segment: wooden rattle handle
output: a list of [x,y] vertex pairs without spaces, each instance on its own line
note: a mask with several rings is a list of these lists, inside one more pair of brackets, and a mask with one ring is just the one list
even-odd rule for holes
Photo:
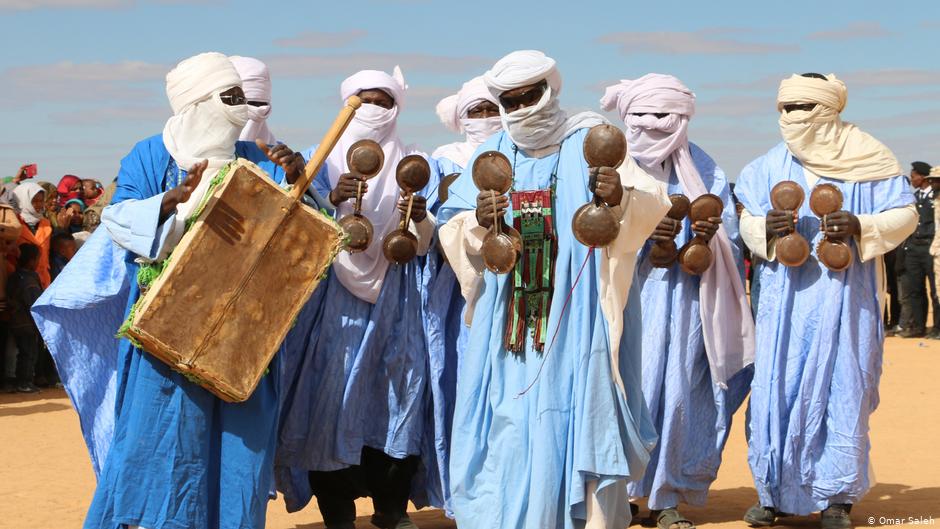
[[356,111],[362,103],[358,96],[350,96],[344,106],[306,165],[304,176],[296,183],[291,196],[296,200],[300,200],[321,168],[326,158],[333,149],[345,130],[353,119]]

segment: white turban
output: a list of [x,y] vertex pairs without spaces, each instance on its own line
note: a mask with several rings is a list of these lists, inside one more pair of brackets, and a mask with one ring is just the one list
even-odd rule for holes
[[477,105],[484,101],[488,101],[498,106],[498,102],[487,87],[482,77],[476,77],[464,84],[458,93],[445,98],[438,103],[436,110],[441,122],[451,131],[466,134],[466,141],[452,143],[438,148],[431,156],[435,158],[447,158],[464,169],[476,148],[492,135],[502,129],[501,117],[496,117],[472,119],[468,117],[469,111]]
[[209,52],[197,55],[181,62],[166,75],[166,92],[174,114],[179,114],[189,106],[206,98],[217,91],[224,91],[236,86],[241,86],[241,79],[228,57],[220,53]]
[[242,130],[250,118],[248,105],[226,105],[218,95],[229,89],[242,86],[241,79],[230,60],[224,55],[217,53],[204,53],[185,60],[167,74],[167,92],[174,114],[165,124],[162,141],[182,172],[203,160],[208,160],[208,166],[199,184],[187,202],[178,205],[172,233],[168,238],[176,239],[164,246],[164,253],[157,257],[157,261],[163,259],[181,238],[186,219],[190,217],[208,190],[211,181],[222,167],[235,158],[235,145]]
[[543,52],[532,50],[522,50],[510,53],[501,59],[488,71],[484,75],[485,82],[495,97],[506,91],[537,83],[544,79],[557,97],[562,87],[562,80],[554,59],[546,56]]
[[498,106],[498,101],[488,88],[482,76],[478,76],[463,84],[459,92],[441,100],[436,107],[436,112],[443,124],[451,131],[461,133],[465,132],[463,120],[467,119],[469,110],[484,101],[488,101]]
[[498,61],[483,77],[488,88],[495,97],[509,90],[535,84],[545,79],[548,86],[537,104],[507,113],[500,104],[500,111],[503,127],[517,146],[530,151],[558,145],[566,138],[577,130],[608,122],[604,117],[592,112],[585,112],[570,117],[560,108],[557,97],[562,87],[562,81],[554,60],[546,56],[542,52],[531,50],[524,50],[511,53]]
[[777,111],[783,111],[784,104],[801,103],[815,103],[829,108],[840,114],[844,109],[847,102],[847,86],[832,74],[828,75],[826,79],[821,79],[813,77],[806,77],[795,74],[781,82],[778,90]]
[[405,93],[408,88],[399,65],[394,67],[392,76],[380,70],[363,70],[349,77],[342,82],[340,91],[343,101],[363,90],[372,89],[381,89],[389,94],[394,99],[396,106],[400,107],[404,106]]
[[[821,79],[794,75],[782,81],[778,91],[777,107],[781,114],[779,121],[782,134],[790,152],[809,170],[818,176],[853,182],[880,180],[901,175],[903,171],[894,154],[880,142],[854,125],[841,120],[840,113],[847,104],[847,89],[845,84],[830,73],[825,79]],[[809,104],[817,104],[814,110],[785,112],[784,106],[790,104]]]
[[252,57],[231,56],[230,60],[236,69],[242,81],[242,88],[248,101],[267,103],[262,106],[248,105],[251,118],[241,133],[239,139],[245,141],[252,141],[260,139],[271,146],[278,141],[268,127],[266,122],[271,112],[271,99],[272,87],[268,67],[261,61]]

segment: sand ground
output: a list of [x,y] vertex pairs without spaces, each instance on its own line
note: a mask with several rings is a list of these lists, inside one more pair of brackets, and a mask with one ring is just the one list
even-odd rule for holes
[[[915,525],[914,520],[940,527],[940,402],[940,341],[905,340],[892,338],[887,342],[880,406],[872,419],[873,462],[878,483],[852,513],[857,526]],[[95,485],[95,481],[80,433],[77,418],[64,392],[47,390],[36,396],[0,395],[0,529],[59,529],[80,527]],[[684,513],[704,528],[747,527],[740,519],[745,509],[756,500],[747,464],[742,409],[735,419],[734,429],[724,454],[724,462],[706,508],[684,509]],[[281,501],[270,503],[267,525],[268,529],[319,529],[323,527],[317,510],[312,506],[299,513],[287,514]],[[414,515],[414,520],[424,529],[454,528],[454,524],[437,511],[427,510]],[[788,526],[817,527],[817,517],[787,519]],[[361,501],[359,527],[368,527],[368,501]]]

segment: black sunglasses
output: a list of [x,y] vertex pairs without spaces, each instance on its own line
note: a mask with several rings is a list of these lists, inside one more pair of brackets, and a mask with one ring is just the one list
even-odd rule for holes
[[816,108],[817,105],[813,103],[806,103],[802,104],[787,104],[783,106],[785,112],[789,113],[795,111],[811,111]]
[[505,109],[516,107],[518,105],[529,106],[539,101],[546,90],[548,86],[546,81],[542,81],[526,91],[516,95],[510,96],[500,95],[498,98],[501,107]]
[[244,95],[234,94],[220,94],[220,98],[223,103],[230,106],[235,106],[247,104],[247,100]]

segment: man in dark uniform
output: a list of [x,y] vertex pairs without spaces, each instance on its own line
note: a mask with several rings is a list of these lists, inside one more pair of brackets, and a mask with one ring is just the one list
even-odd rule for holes
[[938,332],[937,319],[940,306],[934,281],[933,258],[928,252],[935,233],[933,202],[933,191],[926,179],[930,172],[930,166],[923,162],[913,162],[910,175],[915,197],[915,203],[919,216],[917,229],[904,243],[904,270],[901,279],[904,292],[910,303],[910,323],[897,335],[906,338],[924,337],[927,333],[926,327],[928,303],[926,282],[930,285],[930,299],[932,303],[934,315],[934,327],[930,334],[934,335]]

